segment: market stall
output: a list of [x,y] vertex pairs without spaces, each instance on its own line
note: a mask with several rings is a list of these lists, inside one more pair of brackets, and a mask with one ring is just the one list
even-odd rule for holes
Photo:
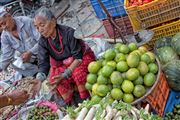
[[[96,15],[102,22],[110,38],[104,38],[101,36],[82,38],[85,43],[89,45],[95,54],[96,60],[90,63],[87,68],[87,74],[85,87],[89,92],[91,96],[87,99],[82,101],[77,105],[63,107],[59,105],[60,99],[53,96],[54,93],[48,85],[47,82],[49,78],[43,82],[40,92],[35,98],[31,98],[25,103],[20,105],[14,106],[11,105],[6,107],[0,108],[0,120],[84,120],[164,120],[180,119],[180,80],[179,76],[180,72],[180,62],[179,58],[180,54],[180,21],[179,17],[180,9],[180,0],[101,0],[101,4],[98,0],[89,0],[92,6]],[[12,68],[8,68],[9,72],[1,73],[0,80],[0,95],[4,95],[15,90],[21,90],[23,89],[29,91],[32,87],[31,81],[36,78],[29,77],[18,80],[15,78],[8,76],[13,76],[15,72]],[[106,9],[102,9],[102,3],[104,6]],[[107,15],[107,10],[110,15]],[[122,36],[125,42],[122,40]]]

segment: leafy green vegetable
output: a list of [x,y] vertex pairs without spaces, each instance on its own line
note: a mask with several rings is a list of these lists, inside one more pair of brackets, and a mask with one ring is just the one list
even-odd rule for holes
[[76,108],[73,106],[69,107],[67,107],[66,110],[67,114],[72,118],[76,118],[77,114],[74,110]]

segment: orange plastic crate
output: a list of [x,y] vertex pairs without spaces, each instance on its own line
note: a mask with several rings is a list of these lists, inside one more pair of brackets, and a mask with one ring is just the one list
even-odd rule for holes
[[149,3],[139,6],[129,6],[129,1],[127,0],[125,0],[125,8],[130,19],[134,31],[138,31],[139,30],[144,29],[155,26],[162,23],[178,18],[179,18],[180,14],[180,0],[155,0]]
[[169,95],[170,89],[167,82],[166,78],[163,72],[160,75],[159,81],[155,88],[145,99],[145,101],[147,101],[150,105],[157,113],[158,115],[162,116],[164,111],[165,106]]

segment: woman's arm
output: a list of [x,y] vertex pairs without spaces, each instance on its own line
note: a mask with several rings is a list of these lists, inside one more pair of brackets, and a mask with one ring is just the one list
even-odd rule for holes
[[4,96],[0,96],[0,108],[10,105],[10,101],[11,103],[12,101],[10,98],[8,101],[8,97],[10,96],[2,95]]
[[78,65],[83,61],[80,59],[75,59],[68,68],[72,73],[77,66],[78,68]]
[[28,101],[29,95],[27,92],[28,91],[22,90],[24,91],[15,91],[9,94],[0,96],[0,108],[10,105],[18,105],[25,102],[27,99]]

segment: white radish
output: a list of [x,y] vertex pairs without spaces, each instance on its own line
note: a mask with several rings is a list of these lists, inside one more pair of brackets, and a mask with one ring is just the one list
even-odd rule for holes
[[133,107],[132,106],[132,110],[135,111],[139,116],[140,112],[137,108]]
[[130,110],[132,114],[134,119],[137,120],[137,116],[135,112],[132,110]]
[[68,115],[64,116],[65,117],[61,120],[72,120],[74,119],[70,119],[72,118]]
[[113,117],[111,119],[115,117],[115,116],[118,111],[117,109],[113,109],[113,116],[112,114]]
[[77,113],[79,109],[80,108],[77,108],[73,111]]
[[91,120],[96,120],[96,117],[95,117]]
[[122,116],[119,116],[114,119],[112,120],[122,120]]
[[96,108],[94,107],[92,107],[87,114],[84,120],[92,120],[93,119],[96,112]]
[[88,111],[88,109],[86,108],[82,108],[82,109],[79,113],[76,119],[77,120],[84,120],[85,117]]
[[106,110],[103,110],[103,111],[100,117],[103,118],[104,118],[106,114]]
[[111,111],[112,109],[113,108],[109,105],[107,105],[106,109],[107,113]]
[[120,115],[121,117],[121,114],[119,110],[115,115],[113,119],[114,120],[116,120]]
[[109,106],[106,107],[107,111],[107,114],[105,118],[105,120],[111,120],[112,119],[114,114],[113,113],[113,109]]
[[144,114],[148,114],[149,110],[149,106],[150,107],[148,103],[145,108],[145,110]]

